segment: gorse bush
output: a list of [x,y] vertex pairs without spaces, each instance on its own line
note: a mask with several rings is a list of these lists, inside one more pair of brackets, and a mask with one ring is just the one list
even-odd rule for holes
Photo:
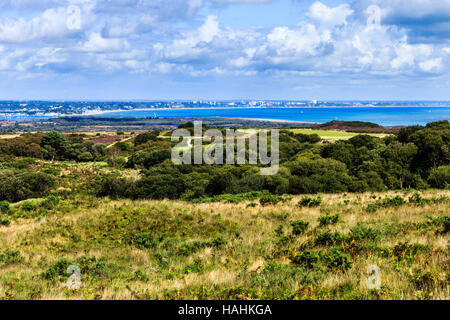
[[11,222],[8,218],[0,217],[0,226],[8,226],[12,223]]
[[284,198],[281,196],[270,194],[263,194],[260,198],[259,200],[261,205],[264,206],[271,205],[275,205],[280,202],[284,201]]
[[409,203],[410,203],[414,204],[418,206],[423,206],[431,203],[433,202],[429,199],[425,198],[420,195],[420,193],[416,192],[409,198]]
[[344,271],[349,269],[353,266],[350,258],[338,249],[333,249],[329,250],[307,250],[300,252],[295,252],[291,257],[291,262],[302,265],[307,268],[314,269],[326,268],[327,269],[339,269]]
[[23,262],[24,260],[19,251],[17,250],[10,250],[8,249],[1,253],[0,254],[0,267],[3,263],[3,265],[15,264]]
[[292,229],[293,227],[292,234],[296,236],[305,233],[309,226],[309,222],[306,222],[302,220],[296,220],[291,223]]
[[24,202],[21,207],[23,209],[21,210],[28,211],[33,211],[37,209],[38,208],[36,204],[34,202],[28,201],[26,202]]
[[374,203],[370,204],[366,207],[366,212],[371,213],[376,211],[382,208],[398,207],[403,205],[407,203],[401,196],[396,196],[394,197],[387,197]]
[[136,235],[133,241],[134,245],[141,248],[152,248],[156,246],[157,244],[157,242],[149,232],[143,232],[136,234]]
[[319,207],[322,202],[322,198],[319,196],[315,198],[308,197],[304,197],[299,201],[298,206],[301,207]]
[[73,263],[69,260],[66,258],[61,258],[49,266],[43,275],[45,279],[51,280],[55,280],[60,278],[61,277],[67,277],[67,271],[68,267],[72,265]]
[[6,200],[10,202],[16,202],[32,198],[40,198],[49,192],[56,184],[55,178],[50,175],[40,172],[28,172],[5,170],[0,170],[0,201]]
[[329,214],[327,214],[325,215],[319,216],[318,221],[320,226],[332,225],[338,223],[340,219],[340,215],[338,214],[333,215]]
[[0,213],[8,214],[10,211],[10,203],[7,201],[0,201]]

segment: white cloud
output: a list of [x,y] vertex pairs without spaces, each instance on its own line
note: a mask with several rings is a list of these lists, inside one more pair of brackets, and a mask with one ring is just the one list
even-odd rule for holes
[[[262,74],[280,77],[284,75],[320,75],[355,74],[367,76],[412,74],[423,75],[449,72],[447,56],[450,52],[449,43],[412,43],[407,28],[384,24],[385,19],[408,14],[405,1],[361,0],[351,5],[345,4],[329,6],[326,1],[312,3],[297,25],[286,26],[282,25],[270,29],[256,28],[234,28],[223,24],[217,15],[208,13],[206,3],[211,2],[226,4],[272,2],[253,0],[89,0],[52,1],[42,2],[41,12],[24,17],[9,17],[0,14],[0,70],[18,70],[22,72],[84,72],[88,70],[103,72],[122,70],[126,72],[181,73],[197,76],[233,74],[248,75]],[[67,7],[72,4],[80,5],[82,13],[82,22],[80,30],[72,30],[67,27],[68,12]],[[375,3],[380,6],[383,23],[378,26],[367,26],[367,8]],[[429,0],[414,0],[410,6],[419,7]],[[25,8],[25,3],[32,3],[24,0],[16,2],[16,7]],[[445,13],[449,0],[445,0],[442,7]],[[432,5],[427,12],[435,12],[436,5]],[[9,1],[5,8],[14,6],[14,1]],[[409,13],[409,17],[420,13]]]
[[312,4],[307,15],[311,19],[326,27],[331,27],[343,25],[347,24],[347,17],[353,13],[354,11],[350,8],[348,4],[344,4],[334,8],[327,7],[327,6],[320,2],[316,2]]
[[99,52],[101,53],[119,51],[127,51],[130,47],[128,41],[121,39],[113,39],[103,38],[100,33],[93,32],[90,36],[88,40],[82,45],[81,50],[89,52]]
[[442,67],[442,58],[434,58],[436,59],[432,59],[424,61],[419,64],[421,69],[425,72],[435,72],[440,71],[440,70]]

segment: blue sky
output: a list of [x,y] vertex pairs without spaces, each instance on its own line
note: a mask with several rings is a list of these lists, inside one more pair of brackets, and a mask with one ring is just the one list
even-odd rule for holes
[[346,100],[350,99],[385,100],[450,100],[450,0],[325,0],[319,1],[297,0],[1,0],[0,5],[0,99],[48,99],[105,100],[150,99],[293,99]]

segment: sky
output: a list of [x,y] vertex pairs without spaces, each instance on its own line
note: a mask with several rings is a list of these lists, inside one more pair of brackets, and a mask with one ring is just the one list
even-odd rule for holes
[[319,1],[297,0],[0,0],[0,100],[197,100],[204,99],[227,100],[236,99],[315,100],[450,100],[450,0],[323,0]]

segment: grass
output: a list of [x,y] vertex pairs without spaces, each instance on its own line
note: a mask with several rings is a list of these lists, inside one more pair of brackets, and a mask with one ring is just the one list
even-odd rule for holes
[[[424,199],[442,199],[438,201],[409,201],[415,192],[400,192],[320,195],[322,201],[316,206],[299,206],[303,196],[263,205],[245,197],[235,202],[190,203],[178,201],[139,201],[100,199],[80,194],[63,199],[44,210],[37,206],[24,211],[22,203],[11,205],[8,226],[0,226],[0,299],[450,299],[449,276],[450,272],[448,235],[449,191],[430,191],[420,193]],[[81,268],[82,285],[79,290],[71,290],[65,285],[69,276],[66,271],[71,264]],[[381,270],[381,289],[371,290],[366,287],[368,266],[377,265]],[[394,199],[397,195],[406,201],[394,206],[378,206],[375,211],[366,212],[367,205],[388,197]],[[46,199],[28,201],[40,203]]]
[[[346,140],[358,135],[358,133],[352,133],[343,131],[335,130],[322,130],[302,129],[291,129],[289,130],[297,134],[318,134],[322,139],[329,140]],[[388,134],[369,134],[369,135],[378,137],[382,138],[386,136]]]

